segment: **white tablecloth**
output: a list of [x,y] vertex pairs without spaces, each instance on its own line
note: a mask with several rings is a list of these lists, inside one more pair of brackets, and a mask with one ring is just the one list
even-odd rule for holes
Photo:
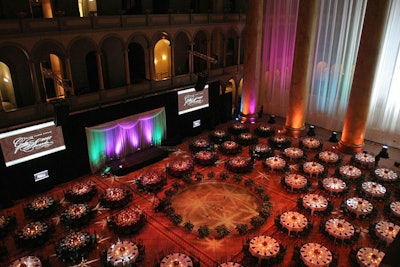
[[386,188],[382,185],[378,183],[369,181],[362,183],[362,190],[368,195],[375,197],[382,197],[384,196],[386,192]]
[[322,182],[323,187],[327,190],[333,192],[339,193],[344,191],[345,190],[347,186],[345,182],[342,180],[338,178],[332,177],[327,177],[329,178],[325,178]]
[[28,267],[41,267],[42,265],[40,259],[34,256],[26,256],[14,261],[10,266],[11,267],[23,267],[21,266]]
[[160,267],[193,267],[193,263],[190,257],[182,253],[173,253],[166,256],[162,259],[160,263]]
[[356,163],[360,164],[362,167],[373,168],[375,163],[375,158],[373,155],[366,153],[357,153],[354,157]]
[[299,189],[304,188],[307,184],[307,180],[303,175],[297,174],[289,174],[285,176],[284,180],[286,184],[287,185],[292,189]]
[[357,261],[361,267],[378,267],[380,264],[382,260],[385,255],[385,253],[377,249],[368,247],[364,247],[359,249],[356,256],[357,260]]
[[243,267],[240,263],[234,262],[225,262],[227,263],[223,263],[219,265],[217,266],[219,267]]
[[293,231],[296,232],[301,232],[307,226],[308,222],[307,218],[303,215],[297,212],[289,211],[288,212],[284,212],[280,217],[280,222],[282,226],[291,232]]
[[398,179],[398,174],[392,170],[391,170],[387,168],[379,168],[374,171],[377,178],[380,180],[389,182],[394,181]]
[[323,211],[327,209],[328,205],[328,200],[324,197],[320,195],[316,194],[307,194],[303,196],[302,201],[304,207],[310,209],[312,214],[315,212],[313,211]]
[[385,221],[380,221],[376,223],[375,230],[376,233],[379,238],[384,241],[388,244],[391,244],[397,235],[400,229],[400,227],[391,222]]
[[372,212],[373,208],[373,205],[368,201],[362,198],[357,197],[353,197],[346,200],[346,206],[349,211],[354,212],[357,216],[358,217],[361,215],[366,215]]
[[323,173],[324,171],[324,167],[322,164],[315,162],[305,162],[303,165],[303,169],[305,173],[309,174],[311,176],[317,176]]
[[391,211],[395,216],[400,217],[400,201],[398,201],[390,203],[390,207]]
[[338,162],[339,159],[339,155],[334,152],[330,151],[323,151],[318,154],[318,159],[325,163],[334,163]]
[[249,244],[249,250],[252,255],[261,259],[267,259],[275,257],[278,253],[280,249],[279,243],[273,238],[269,236],[258,236],[253,238],[252,238]]
[[122,241],[111,245],[107,252],[107,261],[112,264],[110,265],[117,266],[126,266],[126,265],[134,263],[137,258],[139,254],[138,248],[133,242],[127,241]]
[[356,179],[360,177],[361,177],[362,173],[360,169],[354,166],[350,165],[344,165],[340,167],[339,170],[340,175],[349,179]]
[[332,253],[325,247],[320,244],[316,243],[306,243],[301,247],[300,252],[301,258],[305,265],[309,266],[310,267],[329,266],[332,260]]
[[354,226],[350,223],[345,220],[336,218],[334,218],[327,221],[326,221],[325,225],[325,229],[328,233],[330,235],[336,238],[342,239],[349,239],[354,235],[355,231]]

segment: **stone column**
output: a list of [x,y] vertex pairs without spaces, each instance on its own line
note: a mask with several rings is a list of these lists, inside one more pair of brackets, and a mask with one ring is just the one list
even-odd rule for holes
[[315,40],[317,27],[318,11],[318,4],[319,0],[300,0],[299,5],[298,17],[296,33],[294,57],[291,86],[289,94],[289,101],[285,125],[286,134],[296,137],[300,136],[302,130],[304,130],[306,113],[312,76],[313,62],[315,46]]
[[65,57],[66,74],[67,78],[70,82],[71,88],[70,87],[70,92],[69,92],[71,96],[74,96],[75,94],[73,84],[72,78],[72,74],[70,62],[70,58],[69,57]]
[[104,90],[104,81],[102,68],[101,53],[99,52],[97,52],[96,55],[97,68],[98,74],[99,90]]
[[384,34],[390,2],[389,0],[368,0],[361,38],[350,96],[341,137],[338,147],[340,151],[351,154],[362,151],[364,143],[364,137],[368,115],[369,107],[376,68],[379,59],[380,49]]
[[126,85],[132,84],[131,83],[130,71],[129,66],[129,53],[128,49],[125,49],[124,52],[124,59],[125,69],[126,81]]
[[263,31],[264,11],[264,1],[254,0],[248,0],[248,9],[246,17],[246,35],[244,47],[245,55],[244,54],[243,87],[241,103],[241,122],[254,122],[256,116],[258,100],[258,92],[260,89],[261,68]]
[[33,86],[35,98],[36,103],[41,103],[41,97],[38,83],[38,79],[37,74],[35,70],[35,62],[33,61],[29,61],[30,73],[31,71],[32,77]]

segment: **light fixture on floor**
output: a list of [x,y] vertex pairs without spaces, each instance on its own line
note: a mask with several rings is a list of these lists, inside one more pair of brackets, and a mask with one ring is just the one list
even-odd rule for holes
[[309,128],[308,132],[307,133],[308,136],[315,136],[316,135],[315,132],[315,126],[314,125],[310,125]]
[[388,150],[388,146],[387,145],[383,145],[381,151],[379,152],[379,156],[382,158],[389,158],[389,155],[387,151]]
[[337,137],[337,132],[335,131],[333,131],[330,138],[329,137],[329,142],[336,143],[339,141]]
[[271,114],[268,122],[270,124],[275,124],[276,122],[275,117],[276,116],[272,114],[272,116]]

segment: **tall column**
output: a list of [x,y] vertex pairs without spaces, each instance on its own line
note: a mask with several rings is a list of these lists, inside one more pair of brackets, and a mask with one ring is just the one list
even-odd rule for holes
[[175,76],[175,62],[174,58],[175,56],[174,45],[171,45],[170,56],[169,73],[168,73],[170,77],[167,78],[171,78]]
[[254,0],[248,0],[248,10],[246,16],[246,35],[244,47],[245,55],[244,54],[243,85],[241,111],[241,122],[254,122],[256,117],[256,112],[258,100],[258,92],[260,88],[261,70],[261,65],[263,30],[263,20],[264,7],[263,5],[264,1]]
[[309,91],[311,85],[313,62],[314,55],[318,13],[318,4],[319,0],[300,0],[296,33],[294,57],[291,86],[289,94],[289,102],[285,125],[285,130],[288,135],[296,137],[300,136],[302,130],[304,130],[305,124],[306,111],[308,103]]
[[390,4],[390,0],[368,0],[366,10],[361,38],[350,96],[341,137],[338,147],[340,151],[351,154],[362,151],[364,143],[364,137],[368,115],[369,107],[372,91],[375,71],[379,58],[379,52],[384,35],[388,12]]
[[[189,63],[189,74],[191,75],[194,71],[194,58],[193,53],[189,53],[188,57]],[[193,52],[193,49],[194,45],[192,42],[190,45],[190,51]]]
[[128,49],[125,49],[124,52],[124,57],[125,71],[126,81],[126,85],[132,84],[131,83],[130,71],[129,66],[129,53]]
[[37,74],[35,70],[35,62],[31,61],[29,61],[30,73],[31,71],[33,86],[35,98],[36,103],[41,103],[41,97],[38,82]]
[[69,92],[71,96],[74,96],[75,94],[73,85],[72,76],[71,66],[70,62],[70,58],[68,57],[65,58],[66,74],[67,78],[70,82],[71,88],[70,87],[70,92]]
[[104,90],[104,81],[102,68],[101,53],[99,52],[97,52],[96,55],[97,68],[98,74],[99,90]]

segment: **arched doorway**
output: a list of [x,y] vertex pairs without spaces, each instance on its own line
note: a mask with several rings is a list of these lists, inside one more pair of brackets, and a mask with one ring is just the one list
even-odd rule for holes
[[17,105],[15,95],[12,78],[11,75],[9,67],[4,63],[0,61],[0,99],[2,106],[3,110],[8,111],[9,111],[13,110],[17,108]]
[[58,56],[54,54],[49,54],[49,61],[41,61],[40,65],[42,76],[42,80],[46,95],[46,100],[48,101],[59,98],[65,98],[65,91],[63,85],[63,80],[62,73],[63,73],[61,61]]
[[143,47],[139,44],[134,42],[129,44],[128,49],[129,69],[131,82],[132,84],[141,82],[142,81],[146,79],[145,60],[145,53]]
[[159,80],[163,80],[168,78],[171,77],[171,52],[170,41],[165,38],[161,38],[156,44],[154,48],[154,59],[155,73],[154,80],[158,81]]

